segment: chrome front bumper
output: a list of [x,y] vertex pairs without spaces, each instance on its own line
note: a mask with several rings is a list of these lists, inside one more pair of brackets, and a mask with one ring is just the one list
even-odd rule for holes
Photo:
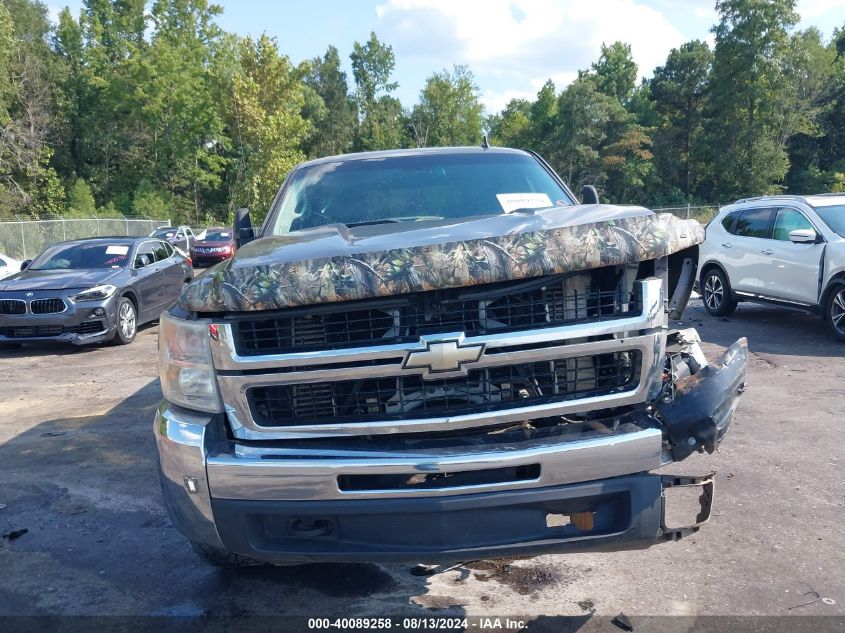
[[[225,545],[218,530],[231,530],[231,526],[220,526],[215,504],[229,514],[241,503],[298,504],[311,508],[310,514],[319,514],[326,504],[353,502],[372,504],[403,503],[416,498],[421,503],[494,494],[532,495],[542,490],[551,491],[585,482],[597,482],[657,468],[662,464],[662,431],[652,428],[575,440],[526,442],[518,448],[466,447],[449,451],[423,451],[387,454],[364,451],[341,451],[337,454],[279,449],[252,449],[219,438],[220,420],[213,415],[192,412],[164,402],[157,411],[154,428],[159,451],[162,490],[173,524],[190,539],[230,550],[237,547],[229,537]],[[493,469],[516,469],[532,464],[531,477],[512,481],[413,490],[342,490],[339,476],[418,475],[445,475]]]
[[[509,451],[464,451],[436,458],[432,455],[300,458],[267,452],[261,455],[235,447],[229,456],[216,451],[227,442],[214,438],[219,420],[162,403],[155,424],[164,499],[174,526],[191,540],[273,563],[299,563],[323,561],[447,561],[553,552],[642,548],[693,533],[709,517],[712,498],[712,478],[668,478],[646,472],[661,465],[662,431],[650,429],[552,445],[527,446]],[[393,473],[426,475],[522,466],[537,463],[534,480],[397,492],[393,490],[342,491],[338,475]],[[694,488],[699,500],[691,510],[686,503],[683,527],[666,524],[670,488]],[[564,519],[563,526],[549,522],[550,516]]]

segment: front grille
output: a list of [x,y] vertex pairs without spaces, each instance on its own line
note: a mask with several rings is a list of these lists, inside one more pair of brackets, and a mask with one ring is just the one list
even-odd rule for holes
[[508,282],[485,287],[452,289],[413,294],[398,298],[341,304],[322,308],[290,309],[281,314],[257,318],[253,316],[236,319],[233,326],[238,353],[245,356],[296,351],[311,351],[414,341],[424,334],[461,331],[469,336],[552,326],[620,317],[638,308],[638,294],[626,292],[619,276],[605,270],[605,282],[599,285],[593,280],[603,278],[593,273],[562,275],[530,281]]
[[465,377],[424,381],[417,375],[290,385],[263,386],[250,388],[246,395],[256,423],[263,426],[273,426],[367,422],[382,420],[420,419],[478,413],[613,394],[636,389],[639,382],[641,358],[638,350],[473,370]]
[[10,315],[25,314],[26,312],[26,304],[23,300],[9,299],[0,300],[0,314]]
[[64,333],[64,328],[60,325],[40,325],[38,326],[20,326],[0,328],[0,332],[6,337],[15,338],[46,337],[58,336]]
[[89,321],[76,326],[48,325],[26,326],[10,326],[0,328],[0,334],[7,337],[12,338],[52,337],[64,334],[90,334],[104,331],[105,327],[103,320],[97,320],[95,321]]
[[38,299],[30,302],[30,309],[33,314],[50,314],[63,312],[66,308],[66,306],[63,300],[59,298],[49,298],[47,299]]

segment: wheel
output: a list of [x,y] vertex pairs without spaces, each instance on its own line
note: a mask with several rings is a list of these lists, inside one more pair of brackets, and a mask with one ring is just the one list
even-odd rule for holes
[[191,546],[195,553],[206,562],[219,567],[243,567],[260,565],[260,562],[242,555],[234,553],[224,549],[211,546],[192,540],[190,540]]
[[115,344],[122,345],[130,344],[135,338],[137,331],[137,316],[135,307],[132,301],[126,297],[121,297],[118,304],[117,313],[117,326],[115,334],[112,340]]
[[736,308],[737,302],[733,297],[730,285],[725,274],[719,268],[709,268],[702,277],[702,297],[705,309],[713,316],[726,316],[732,314]]
[[826,316],[835,335],[841,340],[845,341],[845,283],[837,283],[830,292],[828,298],[826,308]]

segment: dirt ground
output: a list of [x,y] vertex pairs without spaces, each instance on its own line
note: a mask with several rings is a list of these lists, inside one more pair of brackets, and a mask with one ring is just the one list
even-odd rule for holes
[[18,539],[0,538],[0,614],[229,616],[295,614],[312,616],[457,615],[581,616],[626,614],[631,617],[662,615],[845,615],[845,471],[845,344],[836,342],[817,317],[746,304],[728,319],[712,318],[694,301],[682,324],[698,328],[710,358],[740,336],[748,336],[751,352],[747,389],[722,450],[711,456],[695,456],[673,467],[673,473],[700,474],[717,469],[714,517],[697,536],[636,552],[546,556],[516,561],[480,561],[428,576],[413,575],[413,565],[325,565],[221,571],[200,561],[170,523],[160,500],[151,420],[160,397],[155,354],[157,326],[145,327],[132,346],[82,349],[44,345],[0,352],[0,534],[27,529]]

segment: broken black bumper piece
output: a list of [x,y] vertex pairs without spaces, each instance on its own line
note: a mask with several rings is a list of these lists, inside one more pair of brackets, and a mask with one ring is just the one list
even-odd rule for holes
[[748,354],[747,339],[741,338],[716,359],[694,374],[676,383],[674,397],[668,402],[664,401],[656,406],[667,428],[673,461],[681,461],[695,451],[705,450],[710,454],[716,450],[729,428],[734,411],[744,390]]

